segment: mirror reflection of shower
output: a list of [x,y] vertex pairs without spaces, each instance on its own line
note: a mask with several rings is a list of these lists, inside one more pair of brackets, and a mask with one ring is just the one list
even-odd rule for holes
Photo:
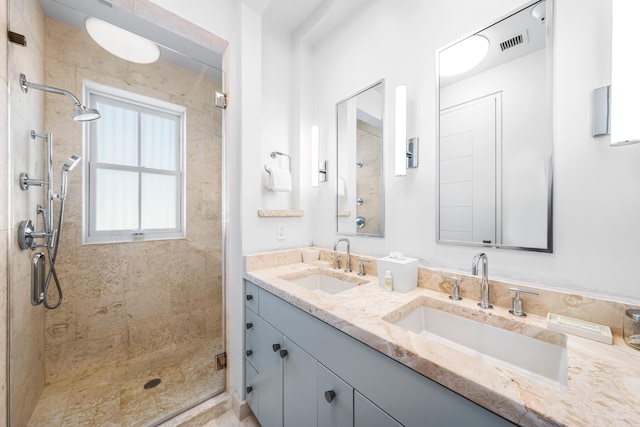
[[[44,253],[40,252],[34,254],[32,265],[32,305],[42,304],[48,309],[56,309],[62,304],[63,294],[55,268],[64,213],[64,206],[67,195],[67,174],[79,164],[81,157],[75,154],[71,155],[61,168],[60,184],[60,192],[56,194],[53,190],[53,138],[51,133],[41,134],[31,131],[32,140],[40,139],[45,141],[45,159],[46,175],[44,180],[31,178],[25,173],[20,174],[20,187],[24,192],[31,186],[45,187],[46,206],[37,205],[37,215],[41,215],[44,230],[38,232],[31,220],[23,220],[18,229],[18,242],[21,249],[35,250],[37,248],[45,248],[49,265],[48,272],[46,270]],[[26,94],[30,88],[68,96],[74,102],[75,107],[72,113],[73,120],[81,122],[92,121],[100,118],[100,113],[95,109],[86,108],[71,92],[65,90],[33,83],[27,81],[26,76],[22,73],[20,80],[22,91]],[[58,299],[54,304],[49,303],[48,292],[52,279],[57,289]],[[53,203],[56,199],[60,201],[57,220],[54,228],[54,208]],[[43,239],[44,243],[36,243],[35,239]]]

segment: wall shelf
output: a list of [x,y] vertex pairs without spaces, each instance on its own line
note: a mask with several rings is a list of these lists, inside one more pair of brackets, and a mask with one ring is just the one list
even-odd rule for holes
[[258,216],[261,217],[302,217],[304,214],[304,210],[258,210]]

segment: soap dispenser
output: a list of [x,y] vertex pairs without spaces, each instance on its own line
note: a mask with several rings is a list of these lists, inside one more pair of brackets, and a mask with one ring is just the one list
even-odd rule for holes
[[390,270],[386,270],[385,272],[384,285],[384,289],[387,291],[392,291],[393,289],[393,280],[392,275]]

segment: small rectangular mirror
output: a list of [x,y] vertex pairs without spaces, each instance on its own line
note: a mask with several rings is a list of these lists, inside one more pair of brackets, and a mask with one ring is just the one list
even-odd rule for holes
[[527,4],[480,31],[437,51],[438,125],[438,207],[437,235],[438,242],[552,252],[552,133],[550,39],[552,0],[539,0]]
[[383,147],[384,83],[383,79],[340,102],[336,105],[337,119],[337,187],[336,191],[337,203],[337,234],[359,235],[383,237],[384,231]]

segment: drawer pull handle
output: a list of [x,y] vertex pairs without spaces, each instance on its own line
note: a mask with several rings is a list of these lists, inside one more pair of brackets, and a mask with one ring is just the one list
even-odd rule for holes
[[246,393],[248,394],[252,392],[253,388],[250,386],[249,385],[246,389]]
[[246,356],[248,357],[252,355],[253,351],[251,350],[247,350],[246,352]]
[[250,322],[246,324],[246,329],[248,330],[252,328],[253,326],[254,325]]
[[286,349],[282,349],[281,351],[280,349],[280,357],[283,358],[287,356],[288,352]]
[[331,390],[327,391],[325,391],[324,395],[327,402],[330,403],[333,401],[336,395],[335,391]]
[[246,300],[249,301],[251,301],[253,299],[253,295],[249,294],[246,295]]
[[281,345],[279,344],[273,344],[272,346],[273,352],[277,352],[281,347]]

